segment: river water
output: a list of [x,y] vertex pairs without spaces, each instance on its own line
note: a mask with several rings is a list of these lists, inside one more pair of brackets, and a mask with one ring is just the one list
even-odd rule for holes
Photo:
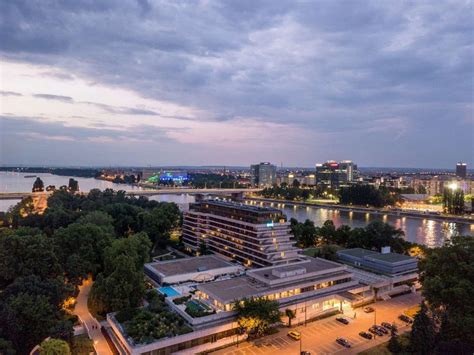
[[[282,210],[289,218],[293,217],[302,222],[307,219],[314,221],[317,226],[322,225],[326,220],[331,219],[337,227],[343,224],[353,227],[362,227],[375,220],[381,220],[405,231],[405,238],[409,241],[433,247],[441,245],[455,235],[474,235],[474,224],[446,222],[429,219],[384,215],[378,215],[360,212],[348,212],[335,209],[299,206],[289,206],[273,204],[273,206]],[[42,179],[45,185],[53,185],[57,187],[68,184],[69,177],[46,174],[32,174],[0,172],[0,192],[26,192],[31,190],[35,178],[24,178],[24,175],[37,175]],[[88,191],[93,188],[105,189],[110,188],[117,190],[122,189],[126,190],[139,189],[138,187],[89,178],[73,178],[79,181],[80,191]],[[150,199],[159,201],[174,202],[178,204],[182,210],[186,210],[189,204],[195,201],[194,196],[186,194],[179,195],[161,195],[151,196]],[[11,206],[18,202],[18,200],[0,200],[0,211],[5,211]]]

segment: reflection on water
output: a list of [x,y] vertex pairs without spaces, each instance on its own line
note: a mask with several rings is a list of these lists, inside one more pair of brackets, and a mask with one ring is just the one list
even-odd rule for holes
[[328,219],[332,220],[337,227],[341,225],[348,225],[353,228],[360,227],[365,227],[368,223],[378,220],[392,225],[396,228],[402,229],[405,233],[405,237],[407,240],[432,247],[441,245],[446,241],[456,235],[474,235],[474,224],[448,222],[403,216],[396,216],[385,214],[372,214],[364,212],[344,211],[333,209],[329,209],[306,206],[292,206],[288,207],[283,204],[271,204],[275,207],[282,209],[289,218],[295,218],[300,221],[308,219],[314,221],[316,225],[321,225]]
[[[420,243],[432,247],[441,245],[455,235],[474,235],[474,224],[447,222],[403,216],[398,216],[364,213],[366,212],[342,211],[335,209],[328,209],[305,206],[287,206],[281,203],[271,203],[273,207],[281,209],[289,218],[293,217],[302,222],[308,219],[312,220],[317,226],[321,225],[328,219],[332,220],[337,227],[344,224],[353,228],[364,227],[369,223],[379,219],[405,231],[405,238],[409,241]],[[16,174],[0,172],[0,192],[4,191],[17,192],[30,191],[35,179],[26,179],[20,174]],[[93,188],[103,189],[107,188],[132,190],[131,186],[93,179],[81,178],[76,178],[82,191],[87,191]],[[194,196],[185,194],[179,195],[161,195],[151,196],[150,199],[159,201],[176,202],[182,210],[188,210],[188,204],[195,201]],[[46,186],[51,184],[57,186],[66,185],[70,177],[65,177],[48,174],[35,174],[42,178]],[[18,201],[0,200],[0,211],[4,210]]]
[[366,213],[362,212],[344,211],[311,207],[298,207],[296,210],[292,208],[283,208],[283,210],[289,218],[293,217],[301,221],[308,219],[314,221],[316,225],[320,225],[328,219],[332,220],[337,227],[344,224],[353,228],[358,227],[363,227],[372,221],[379,220],[390,224],[397,228],[402,229],[405,233],[405,238],[409,241],[424,244],[430,247],[438,246],[442,245],[445,241],[456,235],[466,235],[473,234],[474,229],[471,224],[438,221],[427,219],[421,219],[410,217],[402,217],[390,215],[382,215]]

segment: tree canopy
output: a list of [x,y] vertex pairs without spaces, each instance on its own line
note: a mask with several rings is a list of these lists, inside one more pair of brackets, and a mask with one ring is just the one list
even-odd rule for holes
[[237,313],[239,326],[243,328],[246,332],[250,334],[263,335],[270,326],[281,321],[281,315],[279,309],[279,304],[277,301],[260,298],[246,298],[234,304],[234,309]]
[[[19,353],[29,353],[32,348],[47,337],[64,340],[69,343],[72,339],[74,318],[63,309],[66,299],[75,295],[77,288],[89,274],[96,279],[90,296],[94,307],[103,313],[140,305],[144,290],[143,264],[149,260],[151,247],[155,242],[165,246],[169,241],[170,231],[180,224],[181,213],[175,204],[151,201],[144,197],[127,196],[123,191],[103,190],[92,190],[86,195],[73,193],[64,188],[54,192],[48,199],[48,207],[42,215],[34,213],[31,199],[27,199],[10,209],[4,220],[5,228],[0,228],[0,351],[9,354],[15,350]],[[144,229],[152,233],[151,238]],[[160,217],[154,222],[153,217]]]

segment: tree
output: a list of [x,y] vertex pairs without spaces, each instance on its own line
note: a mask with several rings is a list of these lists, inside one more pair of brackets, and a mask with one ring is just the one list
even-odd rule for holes
[[68,190],[71,192],[78,192],[79,190],[79,186],[78,181],[72,178],[70,178],[68,184]]
[[70,355],[71,351],[69,345],[66,341],[58,339],[50,338],[51,339],[44,340],[40,345],[40,355]]
[[54,244],[52,240],[42,235],[15,235],[16,231],[12,234],[0,234],[0,288],[6,286],[12,282],[18,277],[32,275],[37,275],[40,279],[54,278],[60,275],[63,270],[53,249]]
[[149,259],[151,243],[146,234],[147,233],[141,233],[122,239],[114,240],[111,246],[105,250],[104,271],[97,278],[92,288],[89,300],[89,305],[96,313],[103,314],[113,311],[117,311],[138,306],[145,292],[143,266]]
[[[70,267],[79,267],[84,277],[88,273],[95,275],[102,270],[103,266],[104,252],[107,247],[110,246],[113,238],[101,227],[91,224],[84,224],[74,223],[65,228],[61,228],[55,232],[53,237],[56,245],[56,253],[62,262],[67,268],[65,271],[68,278],[73,279],[77,277],[77,270]],[[77,256],[72,264],[69,259],[76,254]]]
[[143,231],[147,233],[155,246],[162,247],[166,246],[169,240],[171,230],[179,226],[181,214],[176,204],[162,203],[156,208],[150,211],[145,212],[140,215],[140,218]]
[[318,241],[321,243],[326,244],[332,243],[333,239],[336,234],[336,229],[334,224],[332,220],[328,220],[323,223],[323,226],[319,227],[316,229],[316,233],[318,237]]
[[291,327],[292,318],[293,320],[296,316],[295,311],[294,311],[290,309],[286,309],[285,312],[285,314],[288,318],[288,327]]
[[391,337],[388,344],[388,348],[390,351],[391,352],[396,354],[401,352],[403,350],[399,340],[398,337],[397,332],[396,334],[395,328],[392,328],[391,335]]
[[419,194],[427,194],[427,191],[425,186],[423,185],[419,185],[416,190],[416,193]]
[[134,261],[135,265],[135,270],[141,270],[144,264],[149,261],[150,258],[151,242],[146,233],[142,232],[137,234],[132,235],[127,238],[118,239],[113,241],[110,247],[105,250],[104,265],[104,269],[105,275],[110,275],[118,266],[118,261],[119,256],[124,255],[131,257]]
[[92,211],[81,217],[75,223],[84,224],[92,224],[101,227],[106,232],[110,235],[114,235],[114,229],[113,225],[114,219],[110,215],[105,212],[101,211]]
[[451,241],[442,247],[429,250],[425,259],[420,262],[420,280],[423,286],[422,291],[424,296],[432,311],[441,315],[442,320],[439,337],[444,343],[456,342],[474,348],[474,303],[466,300],[471,299],[474,292],[474,237],[470,236],[454,236]]
[[115,261],[117,267],[109,276],[105,277],[101,274],[97,279],[93,286],[90,297],[90,306],[99,313],[106,313],[114,311],[118,311],[139,306],[145,291],[144,282],[144,275],[142,270],[136,270],[135,260],[131,256],[121,255]]
[[15,355],[16,353],[15,349],[13,347],[13,343],[3,338],[0,338],[0,354],[5,355]]
[[449,188],[445,188],[443,192],[443,208],[445,213],[454,214],[459,215],[464,213],[465,205],[464,198],[464,194],[463,190],[459,188],[453,189]]
[[47,297],[42,295],[34,295],[23,293],[7,298],[2,304],[0,311],[0,318],[4,324],[3,331],[4,335],[13,343],[15,348],[21,353],[28,353],[37,344],[49,335],[49,331],[55,324],[57,317],[57,312],[49,302]]
[[44,184],[40,177],[37,177],[33,185],[32,192],[43,192],[44,190]]
[[435,339],[436,338],[434,325],[432,320],[428,314],[428,309],[424,301],[423,303],[422,301],[420,311],[415,315],[410,338],[410,350],[415,353],[425,355],[434,353]]
[[318,257],[333,261],[337,261],[337,251],[341,248],[336,245],[323,245],[316,251],[314,257]]
[[201,241],[200,245],[199,246],[199,254],[201,255],[205,255],[209,253],[209,251],[207,245],[204,241]]
[[260,298],[246,298],[234,304],[234,309],[237,313],[239,326],[246,330],[250,334],[263,335],[270,325],[277,323],[281,321],[281,316],[279,310],[279,304],[277,301]]

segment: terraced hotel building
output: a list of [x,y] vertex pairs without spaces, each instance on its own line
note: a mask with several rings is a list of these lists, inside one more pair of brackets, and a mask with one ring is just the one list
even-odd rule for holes
[[280,265],[300,260],[299,249],[294,246],[294,242],[290,238],[290,227],[285,215],[280,210],[272,208],[247,205],[239,203],[214,200],[207,200],[190,205],[189,211],[184,214],[183,231],[183,241],[187,249],[199,253],[202,243],[211,251],[239,262],[246,266],[261,267]]

